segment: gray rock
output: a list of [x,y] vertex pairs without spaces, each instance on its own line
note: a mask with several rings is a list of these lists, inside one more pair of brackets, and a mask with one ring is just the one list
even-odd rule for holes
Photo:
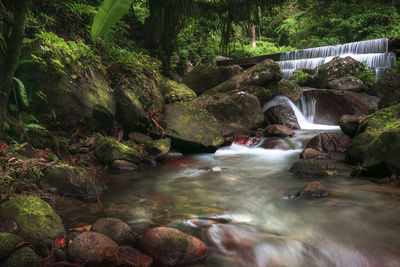
[[131,228],[131,227],[122,221],[116,218],[103,218],[94,223],[91,229],[91,231],[100,233],[105,235],[115,241],[118,245],[122,246],[126,245],[131,246],[138,240],[138,236]]

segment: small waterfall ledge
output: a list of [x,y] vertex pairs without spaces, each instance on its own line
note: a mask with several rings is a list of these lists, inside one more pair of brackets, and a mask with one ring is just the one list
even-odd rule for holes
[[345,57],[349,56],[360,62],[365,62],[369,68],[374,70],[377,78],[381,78],[387,69],[391,69],[394,65],[396,61],[396,55],[389,51],[389,39],[385,38],[376,39],[350,43],[320,47],[294,51],[291,51],[281,54],[280,59],[277,63],[281,66],[284,78],[285,79],[289,79],[297,68],[315,68],[332,60],[336,56]]

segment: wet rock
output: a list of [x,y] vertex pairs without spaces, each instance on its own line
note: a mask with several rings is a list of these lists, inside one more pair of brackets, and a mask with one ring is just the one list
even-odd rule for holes
[[234,76],[243,72],[243,69],[238,65],[234,65],[221,67],[213,65],[207,64],[203,64],[197,67],[196,67],[191,71],[185,75],[183,82],[185,84],[195,91],[196,93],[201,94],[206,91],[224,82]]
[[275,139],[271,140],[266,140],[262,145],[262,147],[266,149],[281,150],[288,150],[293,149],[290,144],[289,144],[283,140]]
[[398,104],[400,103],[400,73],[386,73],[374,86],[367,91],[367,93],[378,96],[381,100],[379,104],[379,108],[382,108]]
[[68,258],[73,262],[88,266],[115,266],[118,261],[119,246],[110,238],[102,234],[94,232],[84,232],[74,238],[69,246],[68,253]]
[[338,90],[360,92],[364,89],[368,88],[367,87],[360,79],[354,76],[347,76],[349,77],[344,77],[330,81],[328,84],[328,88]]
[[255,137],[243,136],[242,137],[238,137],[233,140],[233,143],[236,144],[248,146],[254,146],[260,143],[263,140],[259,137]]
[[282,125],[268,125],[264,131],[266,137],[285,137],[294,135],[294,131],[290,128],[286,126]]
[[300,125],[299,125],[296,117],[294,112],[290,107],[281,105],[277,105],[279,106],[274,106],[270,108],[264,112],[265,117],[265,121],[270,125],[276,124],[281,125],[287,126],[288,128],[295,129],[300,129]]
[[368,115],[374,113],[378,108],[379,98],[362,93],[356,93],[352,92],[322,89],[318,90],[312,89],[304,90],[304,96],[307,98],[314,98],[316,101],[314,123],[338,125],[341,116],[346,115]]
[[344,134],[349,135],[349,136],[354,137],[358,132],[358,130],[361,124],[367,116],[363,115],[344,115],[340,118],[339,123],[340,127]]
[[137,240],[138,236],[131,228],[131,227],[122,221],[116,218],[103,218],[94,223],[91,229],[91,231],[100,233],[107,236],[116,242],[119,246],[130,246],[134,244]]
[[30,196],[20,196],[7,201],[1,205],[1,217],[6,220],[10,220],[15,221],[18,226],[19,234],[27,241],[34,243],[37,249],[46,248],[51,248],[56,238],[65,236],[65,231],[61,219],[47,203],[39,198]]
[[10,254],[16,250],[16,247],[19,243],[24,241],[23,238],[17,235],[9,233],[0,233],[0,262],[2,262],[6,260]]
[[299,198],[310,199],[314,199],[323,198],[328,196],[328,192],[325,187],[321,182],[317,181],[313,181],[313,182],[308,183],[305,187],[298,192],[296,196]]
[[223,124],[222,127],[222,133],[225,139],[226,144],[227,143],[229,143],[233,142],[234,139],[245,136],[249,136],[251,135],[251,131],[248,127],[236,124]]
[[172,80],[165,78],[163,78],[161,86],[162,90],[166,103],[172,103],[180,101],[188,101],[192,100],[197,97],[196,93],[191,89],[187,86],[185,84],[176,82]]
[[332,176],[350,176],[354,168],[340,161],[328,159],[300,159],[291,167],[290,171],[296,176],[300,178],[324,178]]
[[111,137],[96,136],[98,143],[96,147],[95,153],[97,157],[98,157],[102,164],[107,165],[111,164],[117,160],[124,160],[137,163],[141,161],[142,157],[140,152],[140,148],[136,146],[127,146],[121,143],[116,139]]
[[128,138],[138,144],[140,144],[149,145],[153,143],[153,139],[150,137],[142,133],[138,132],[132,132],[128,134]]
[[171,147],[171,139],[169,138],[162,138],[164,139],[159,139],[146,146],[146,149],[150,155],[154,156],[161,160],[164,159],[166,159],[169,151]]
[[292,102],[296,102],[299,101],[303,93],[302,89],[296,84],[291,81],[287,80],[282,80],[278,82],[278,84],[277,91],[273,90],[275,96],[276,95],[281,95],[285,96],[291,100]]
[[300,158],[303,159],[325,159],[329,158],[329,155],[325,153],[319,151],[313,148],[307,148],[300,154]]
[[153,259],[150,257],[131,247],[130,247],[122,246],[124,247],[120,247],[119,256],[119,265],[125,266],[128,267],[149,267],[153,263]]
[[186,234],[174,228],[162,227],[157,227],[146,232],[139,241],[140,246],[146,254],[150,255],[155,261],[168,266],[181,265],[197,262],[198,261],[206,256],[207,248],[205,244],[200,240],[192,236]]
[[32,249],[28,247],[25,247],[18,250],[11,254],[11,255],[7,260],[2,266],[3,267],[41,267],[42,265],[38,256]]
[[134,163],[128,161],[120,160],[116,160],[111,164],[111,168],[115,170],[117,170],[121,172],[130,172],[138,170],[138,166]]
[[346,151],[351,142],[351,138],[348,136],[340,132],[327,132],[325,133],[321,133],[314,137],[307,143],[306,148],[312,148],[316,150],[321,152],[325,152],[342,153]]

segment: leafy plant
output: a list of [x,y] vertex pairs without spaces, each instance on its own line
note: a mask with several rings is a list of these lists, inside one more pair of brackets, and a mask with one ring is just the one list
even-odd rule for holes
[[298,73],[297,73],[293,76],[291,80],[295,83],[299,85],[305,85],[307,81],[309,78],[309,74],[305,72],[300,72]]
[[366,64],[364,61],[364,70],[361,71],[356,74],[355,76],[361,80],[366,86],[370,87],[376,83],[376,76],[374,70],[368,69]]
[[17,77],[13,77],[13,81],[15,82],[14,90],[16,91],[17,98],[19,98],[15,100],[17,101],[19,100],[21,104],[25,107],[28,107],[29,105],[29,100],[28,98],[26,89],[23,82],[18,78]]

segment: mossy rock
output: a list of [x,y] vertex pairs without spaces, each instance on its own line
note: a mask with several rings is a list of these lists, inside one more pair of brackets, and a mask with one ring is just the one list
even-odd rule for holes
[[276,95],[283,95],[287,97],[292,101],[295,102],[299,101],[303,93],[302,89],[296,84],[288,80],[283,80],[278,82],[278,86],[277,88]]
[[142,133],[138,132],[131,132],[133,133],[129,133],[128,138],[138,144],[151,145],[153,143],[153,139],[150,137]]
[[1,211],[1,217],[5,220],[15,221],[18,226],[19,234],[27,240],[32,242],[36,245],[46,247],[50,247],[54,244],[54,240],[59,237],[64,237],[65,231],[61,219],[50,206],[49,204],[39,198],[31,196],[19,196],[10,200],[9,200],[2,204]]
[[214,151],[223,144],[224,140],[222,134],[222,130],[220,125],[214,117],[203,108],[198,106],[193,102],[179,102],[167,105],[165,108],[164,116],[165,132],[172,140],[172,146],[183,152],[209,152]]
[[134,145],[128,146],[123,144],[116,139],[112,137],[96,136],[97,144],[95,152],[96,156],[98,157],[102,164],[106,165],[110,165],[116,160],[124,160],[137,163],[141,161],[142,157],[140,152],[141,150],[139,146],[132,146]]
[[28,247],[25,247],[18,250],[12,254],[2,266],[3,267],[41,267],[42,265],[39,257],[32,249]]
[[16,250],[16,247],[19,243],[24,241],[23,238],[17,235],[9,233],[0,233],[0,262],[2,262],[7,259],[10,254]]
[[398,104],[400,103],[400,73],[386,73],[373,87],[366,92],[378,96],[381,100],[378,107],[382,108]]
[[349,147],[346,154],[346,160],[350,163],[356,165],[368,175],[376,177],[382,177],[389,176],[393,173],[400,174],[400,104],[399,104],[378,111],[364,120],[364,121],[360,127],[360,134],[355,137]]
[[196,93],[191,89],[187,86],[185,84],[176,82],[172,80],[165,78],[164,77],[162,84],[162,90],[166,103],[172,103],[182,101],[188,101],[192,100],[197,97]]
[[163,138],[165,139],[160,139],[156,140],[151,144],[147,146],[146,145],[146,150],[150,153],[148,154],[156,156],[159,158],[166,158],[171,147],[171,139],[169,138]]
[[269,89],[267,89],[261,86],[243,86],[238,89],[239,90],[233,91],[232,90],[232,95],[233,93],[244,92],[253,95],[257,97],[260,103],[261,107],[273,98],[274,96],[273,92]]

